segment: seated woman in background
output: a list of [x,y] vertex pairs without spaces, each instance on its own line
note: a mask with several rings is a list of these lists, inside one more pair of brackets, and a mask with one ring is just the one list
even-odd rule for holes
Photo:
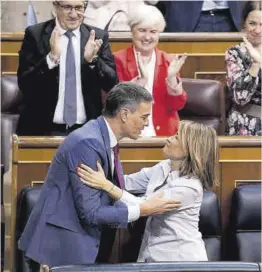
[[226,133],[229,135],[254,135],[261,134],[261,77],[262,55],[262,45],[261,41],[262,27],[262,20],[261,1],[250,1],[246,3],[243,13],[244,33],[243,42],[238,45],[234,46],[227,50],[226,54],[227,76],[227,83],[229,94],[232,100],[232,108],[230,109],[227,121],[227,128]]
[[178,131],[179,117],[177,111],[183,108],[186,102],[187,96],[182,87],[181,79],[179,77],[179,72],[186,59],[185,55],[181,56],[171,55],[157,49],[160,33],[165,29],[165,21],[162,14],[155,6],[144,5],[128,14],[129,24],[131,29],[133,45],[114,54],[117,73],[120,81],[128,81],[132,80],[137,82],[146,88],[153,96],[152,114],[149,120],[149,126],[144,129],[141,136],[168,136],[173,135]]
[[218,146],[216,133],[214,129],[205,125],[189,121],[181,121],[179,127],[178,133],[168,139],[163,149],[165,160],[150,168],[143,168],[140,172],[124,176],[125,178],[125,187],[129,192],[142,193],[144,197],[136,197],[127,192],[120,189],[105,178],[102,168],[98,162],[98,172],[94,171],[90,168],[84,165],[78,168],[78,173],[82,181],[89,186],[107,191],[114,199],[124,202],[127,205],[139,205],[148,198],[158,194],[181,202],[181,206],[175,210],[161,214],[148,217],[138,259],[139,262],[180,261],[207,261],[207,255],[205,247],[199,228],[199,216],[203,194],[203,190],[211,188],[216,183],[217,179]]

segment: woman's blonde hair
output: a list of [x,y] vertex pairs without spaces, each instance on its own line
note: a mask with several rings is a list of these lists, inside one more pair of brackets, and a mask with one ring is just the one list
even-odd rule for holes
[[202,182],[204,189],[211,189],[214,185],[218,185],[218,141],[216,131],[212,128],[203,124],[192,122],[194,121],[181,121],[179,127],[178,134],[178,138],[181,144],[182,149],[185,153],[185,158],[181,161],[180,170],[180,176],[185,176],[198,178]]
[[128,25],[129,25],[131,29],[135,26],[139,24],[141,24],[145,27],[151,27],[155,25],[157,25],[158,31],[161,32],[165,29],[166,23],[164,18],[161,12],[154,6],[143,4],[144,5],[140,5],[137,9],[133,10],[128,13]]

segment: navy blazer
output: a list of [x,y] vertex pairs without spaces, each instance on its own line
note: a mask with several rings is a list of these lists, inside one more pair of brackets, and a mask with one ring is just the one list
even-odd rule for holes
[[108,130],[104,118],[100,117],[98,119],[90,121],[82,127],[69,135],[62,143],[58,149],[49,168],[47,176],[44,183],[40,197],[31,214],[24,231],[19,241],[19,248],[24,251],[26,256],[38,262],[54,266],[73,264],[81,264],[94,263],[98,252],[101,234],[102,226],[105,225],[113,227],[126,227],[128,219],[128,211],[126,205],[119,203],[115,203],[106,192],[91,188],[83,184],[80,180],[76,172],[76,168],[80,163],[84,163],[97,170],[96,161],[100,160],[107,178],[112,179],[111,168],[111,156]]
[[[50,38],[55,25],[55,19],[31,26],[26,29],[24,39],[19,53],[18,82],[19,87],[23,94],[23,99],[24,105],[21,109],[17,130],[17,135],[51,135],[54,114],[58,99],[59,89],[59,66],[50,70],[47,64],[46,57],[50,51]],[[87,121],[94,119],[100,116],[102,111],[102,100],[101,89],[108,93],[114,85],[118,82],[114,60],[110,49],[108,33],[105,31],[85,24],[81,24],[80,29],[81,36],[80,44],[81,58],[80,63],[82,91]],[[98,60],[95,67],[90,66],[84,58],[84,50],[92,29],[95,30],[96,39],[102,39],[103,43],[98,52]]]
[[[167,25],[165,30],[168,32],[193,32],[195,28],[200,17],[203,3],[203,1],[178,1],[165,1],[165,17]],[[228,1],[229,9],[234,23],[236,27],[239,31],[241,30],[242,12],[242,1]]]

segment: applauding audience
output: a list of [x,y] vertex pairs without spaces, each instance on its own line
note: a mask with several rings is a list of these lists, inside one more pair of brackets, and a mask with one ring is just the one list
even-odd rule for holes
[[157,49],[160,33],[165,27],[165,22],[161,12],[155,7],[146,5],[141,8],[129,14],[129,23],[132,34],[133,45],[128,48],[115,53],[115,58],[117,73],[120,81],[136,81],[147,89],[153,96],[152,116],[149,120],[149,126],[142,132],[142,136],[169,136],[174,134],[178,131],[179,117],[177,111],[183,108],[186,102],[187,95],[183,89],[181,81],[179,77],[179,72],[185,61],[186,55],[178,56],[173,56]]
[[262,55],[262,45],[261,41],[262,27],[262,20],[261,1],[248,1],[243,11],[244,31],[245,35],[241,44],[231,47],[226,53],[227,77],[227,84],[229,93],[232,99],[232,107],[229,112],[227,123],[227,135],[255,135],[261,133],[261,77]]

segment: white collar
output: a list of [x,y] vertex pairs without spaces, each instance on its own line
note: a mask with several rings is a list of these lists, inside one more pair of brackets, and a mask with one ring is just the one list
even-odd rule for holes
[[[60,24],[57,18],[56,19],[56,25],[60,34],[63,35],[68,31],[64,29],[63,29]],[[72,31],[73,33],[76,37],[80,37],[80,25],[79,27],[75,29]]]
[[118,142],[117,139],[110,126],[106,119],[103,117],[107,127],[109,135],[110,144],[110,148],[112,148],[116,146]]

